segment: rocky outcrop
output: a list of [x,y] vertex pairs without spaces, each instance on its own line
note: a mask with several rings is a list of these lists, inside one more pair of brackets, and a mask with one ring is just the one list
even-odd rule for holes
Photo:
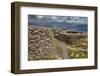
[[40,27],[32,26],[28,26],[28,60],[44,60],[48,59],[46,60],[53,59],[57,59],[56,51],[55,50],[54,43],[53,38],[54,40],[54,35],[52,31],[49,30],[51,29],[44,27]]

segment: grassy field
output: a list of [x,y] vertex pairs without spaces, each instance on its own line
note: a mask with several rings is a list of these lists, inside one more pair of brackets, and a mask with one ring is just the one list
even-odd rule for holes
[[[66,56],[65,59],[79,59],[79,58],[83,59],[81,58],[87,58],[88,56],[88,50],[87,52],[88,46],[87,35],[83,37],[80,36],[82,35],[81,33],[79,37],[80,37],[78,40],[76,36],[76,40],[74,37],[73,39],[75,40],[69,40],[72,39],[67,37],[66,38],[67,34],[66,32],[65,36],[61,36],[61,40],[62,39],[61,41],[59,37],[58,40],[55,36],[55,42],[54,40],[55,44],[55,47],[57,52],[61,59],[64,59],[62,56],[65,55],[65,54],[63,54],[63,51],[66,51],[64,53],[66,53],[67,58]],[[70,35],[69,33],[68,35]],[[72,36],[72,33],[71,34]],[[76,35],[77,37],[77,34]],[[72,41],[74,42],[71,42]]]
[[[78,44],[68,45],[61,41],[57,40],[55,40],[55,45],[57,46],[55,46],[59,56],[61,57],[60,58],[64,59],[60,56],[62,56],[63,55],[61,55],[63,50],[67,52],[65,53],[69,56],[65,59],[77,59],[82,58],[80,59],[85,58],[89,57],[88,56],[87,45],[84,39],[84,43],[80,42],[76,43]],[[83,46],[83,44],[84,44],[84,45]]]

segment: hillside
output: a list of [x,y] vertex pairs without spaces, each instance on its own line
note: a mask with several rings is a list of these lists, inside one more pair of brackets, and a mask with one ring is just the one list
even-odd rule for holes
[[70,30],[71,31],[67,30],[61,30],[61,29],[59,30],[51,28],[44,27],[34,26],[29,26],[28,31],[28,60],[45,60],[60,59],[66,59],[81,58],[87,58],[87,33],[81,32],[72,31]]

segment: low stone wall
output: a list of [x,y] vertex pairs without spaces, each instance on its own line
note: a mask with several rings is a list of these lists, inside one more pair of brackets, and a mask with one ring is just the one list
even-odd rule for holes
[[79,34],[75,33],[77,34],[69,33],[64,34],[62,33],[57,33],[57,37],[55,34],[55,38],[68,44],[72,44],[76,42],[80,39],[88,37],[87,36],[87,34],[83,34],[81,33]]

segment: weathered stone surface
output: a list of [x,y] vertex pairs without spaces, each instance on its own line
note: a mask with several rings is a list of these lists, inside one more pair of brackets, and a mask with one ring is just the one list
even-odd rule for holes
[[53,38],[54,40],[54,36],[52,32],[53,31],[49,31],[51,30],[45,27],[39,27],[33,26],[29,26],[28,29],[28,60],[40,60],[53,59],[57,59],[57,55],[55,50],[54,43]]

